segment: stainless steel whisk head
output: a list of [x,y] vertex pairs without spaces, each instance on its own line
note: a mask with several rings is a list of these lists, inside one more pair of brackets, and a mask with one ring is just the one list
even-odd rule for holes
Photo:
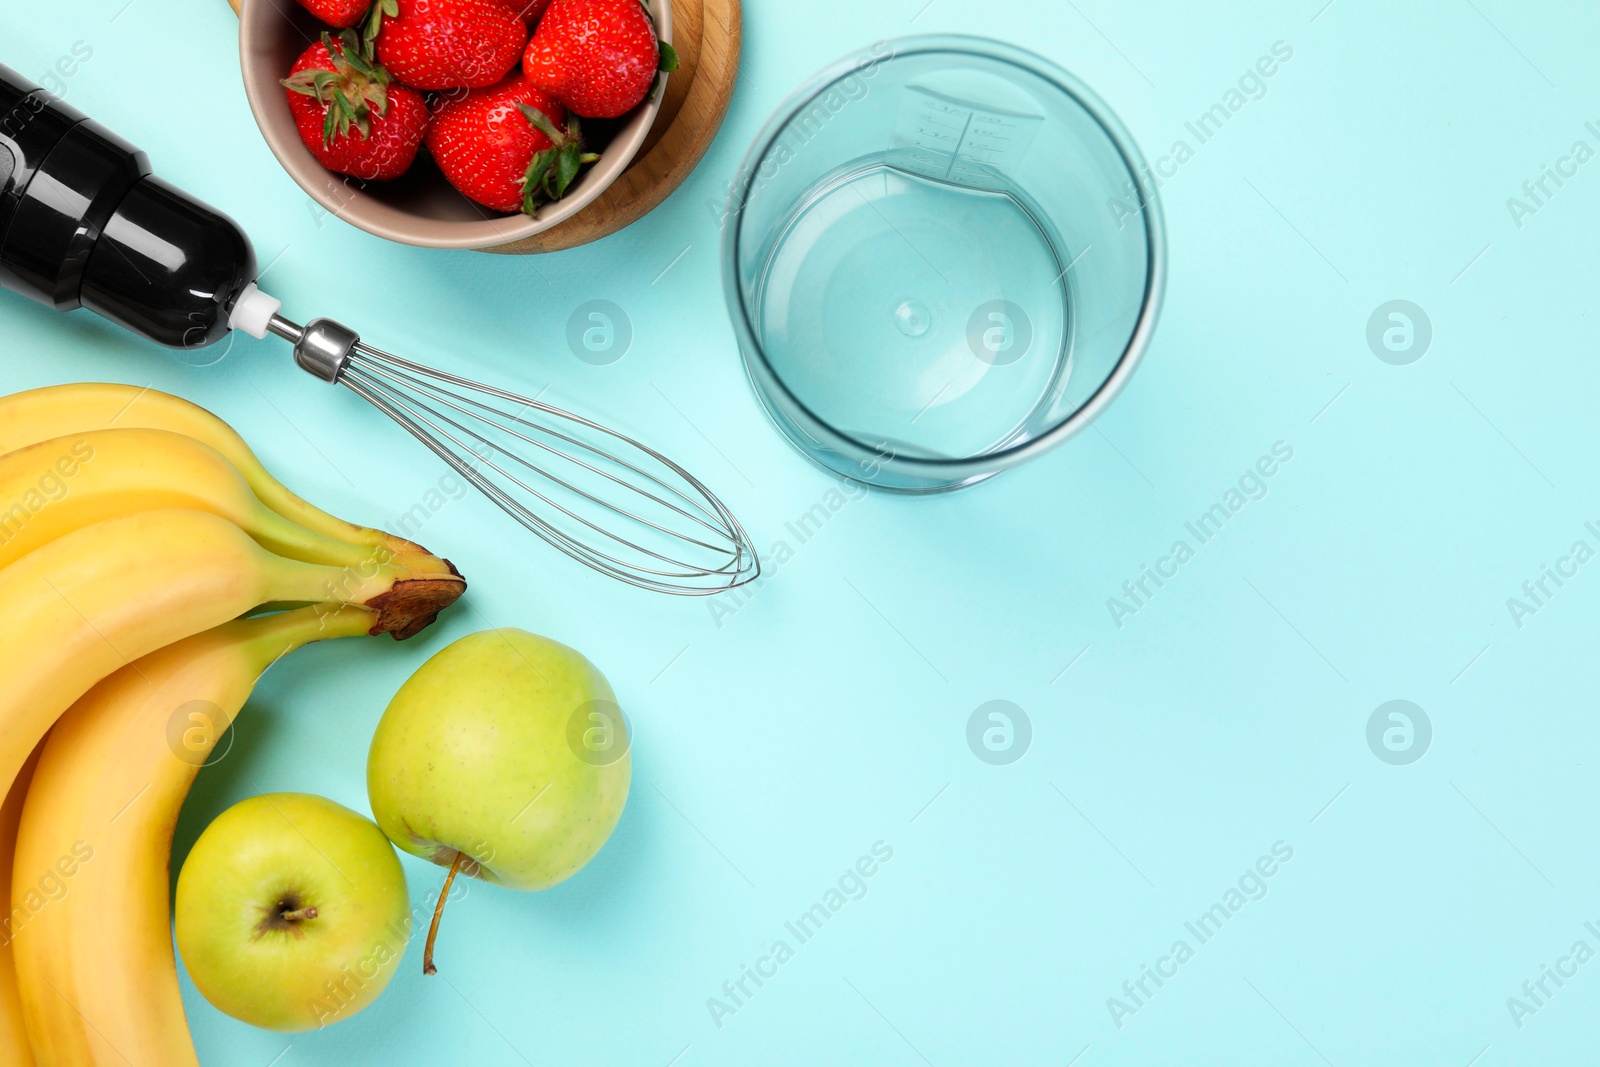
[[636,587],[677,595],[710,595],[740,586],[759,577],[760,564],[748,536],[730,511],[703,483],[670,459],[641,442],[562,409],[419,364],[366,345],[352,329],[325,318],[301,326],[274,314],[266,328],[293,344],[298,366],[327,382],[344,385],[393,419],[532,533],[579,562]]

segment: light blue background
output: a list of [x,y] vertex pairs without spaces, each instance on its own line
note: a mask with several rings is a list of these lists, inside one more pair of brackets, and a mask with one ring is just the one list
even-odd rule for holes
[[[83,0],[7,7],[3,61],[36,77],[81,39],[95,50],[66,97],[147,149],[159,172],[240,218],[291,315],[337,314],[384,341],[459,371],[512,382],[642,432],[718,488],[764,548],[785,538],[797,554],[719,627],[704,603],[641,595],[566,563],[473,499],[449,505],[422,532],[475,582],[468,600],[418,642],[313,648],[279,667],[260,688],[229,757],[203,775],[179,833],[179,855],[214,813],[256,791],[311,790],[363,810],[366,743],[389,695],[432,649],[487,625],[522,626],[577,646],[608,672],[636,727],[634,796],[611,843],[584,873],[540,896],[477,887],[447,913],[437,979],[422,978],[415,948],[388,994],[362,1016],[319,1034],[284,1038],[232,1022],[185,988],[200,1057],[208,1064],[1082,1064],[1552,1064],[1592,1049],[1600,964],[1592,961],[1519,1029],[1505,1003],[1600,919],[1600,855],[1594,847],[1598,562],[1517,628],[1505,603],[1598,520],[1593,302],[1600,162],[1592,162],[1519,229],[1505,203],[1600,120],[1592,4],[1496,0],[1175,2],[889,0],[751,4],[740,86],[724,129],[699,171],[664,207],[620,236],[560,256],[514,259],[402,249],[317,216],[253,129],[238,80],[231,14],[221,0]],[[1280,39],[1295,56],[1164,188],[1172,256],[1167,309],[1145,366],[1098,426],[1049,457],[976,490],[931,500],[855,499],[803,546],[783,530],[831,488],[770,430],[747,390],[723,307],[714,208],[755,130],[788,92],[847,49],[914,32],[981,32],[1035,48],[1096,86],[1154,158]],[[433,461],[343,394],[295,373],[281,346],[240,341],[218,364],[198,369],[97,322],[0,296],[5,391],[82,378],[153,383],[228,417],[292,485],[344,516],[387,524],[438,482]],[[1279,440],[1295,459],[1124,628],[1105,603]],[[895,858],[720,1030],[705,1005],[879,839]],[[1138,1012],[1115,1026],[1107,1004],[1280,839],[1294,858]],[[579,362],[564,343],[568,314],[592,298],[621,304],[637,332],[629,355],[605,368]],[[1427,356],[1409,367],[1381,363],[1364,340],[1373,309],[1399,297],[1424,307],[1436,333]],[[1434,724],[1431,750],[1409,767],[1381,763],[1365,742],[1368,715],[1396,697],[1419,703]],[[1020,763],[990,767],[967,749],[967,717],[992,698],[1024,707],[1035,735]],[[442,872],[406,859],[415,902],[431,901]]]

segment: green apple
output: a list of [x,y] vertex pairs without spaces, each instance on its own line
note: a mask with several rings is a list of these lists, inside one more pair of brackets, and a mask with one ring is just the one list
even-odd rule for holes
[[[581,654],[552,640],[517,629],[497,629],[469,635],[437,653],[402,686],[383,715],[372,742],[368,766],[369,801],[379,826],[399,848],[452,870],[439,901],[440,910],[457,871],[512,889],[539,891],[572,876],[596,855],[620,819],[630,786],[631,760],[626,723],[604,676]],[[437,908],[424,959],[424,973],[432,973],[431,950],[440,912]]]
[[247,798],[218,816],[197,839],[182,868],[175,893],[175,937],[181,956],[198,990],[220,1011],[256,1026],[288,1033],[319,1028],[355,1015],[379,995],[396,971],[410,933],[410,905],[402,868],[389,840],[370,820],[330,800],[306,794],[280,793]]

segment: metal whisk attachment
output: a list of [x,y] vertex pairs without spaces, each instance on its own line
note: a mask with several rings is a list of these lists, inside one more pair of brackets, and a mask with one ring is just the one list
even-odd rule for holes
[[298,366],[327,382],[343,385],[388,415],[532,533],[581,563],[637,587],[678,595],[708,595],[740,586],[759,576],[759,562],[746,533],[725,505],[697,478],[660,453],[634,439],[562,409],[412,362],[366,345],[352,329],[325,318],[301,326],[274,314],[267,329],[293,344]]

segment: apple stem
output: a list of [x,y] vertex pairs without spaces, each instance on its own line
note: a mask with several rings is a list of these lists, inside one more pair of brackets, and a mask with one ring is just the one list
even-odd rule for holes
[[318,909],[314,906],[309,906],[280,914],[280,918],[285,921],[292,922],[304,920],[315,920],[318,916]]
[[434,947],[443,913],[453,881],[467,859],[465,852],[458,851],[446,877],[434,911],[424,950],[423,972],[426,976],[436,974],[436,968],[433,962]]

